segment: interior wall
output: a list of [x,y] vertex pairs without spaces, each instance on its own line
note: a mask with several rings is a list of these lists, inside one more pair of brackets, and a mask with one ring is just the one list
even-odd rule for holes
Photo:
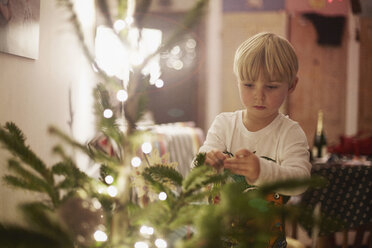
[[360,71],[359,106],[359,112],[358,127],[359,131],[366,135],[366,134],[371,135],[372,133],[372,107],[371,109],[372,101],[371,97],[372,87],[372,58],[372,16],[368,17],[362,17],[360,21],[361,21],[360,47]]
[[221,104],[221,112],[234,111],[243,108],[239,96],[236,77],[233,73],[233,64],[235,52],[239,45],[245,40],[256,33],[265,31],[272,32],[285,37],[287,36],[287,16],[285,12],[240,12],[226,13],[223,15],[222,26],[222,56],[221,71],[222,75],[220,100],[215,102],[217,104]]
[[345,130],[345,108],[347,68],[347,56],[348,36],[347,27],[345,27],[341,45],[337,46],[321,45],[317,44],[317,33],[312,23],[299,14],[291,16],[290,27],[290,41],[296,50],[299,61],[299,82],[295,91],[289,98],[289,113],[290,117],[299,122],[306,134],[311,147],[317,123],[317,112],[321,109],[324,113],[324,127],[329,145],[336,144],[340,135],[344,134]]
[[[93,134],[93,117],[90,113],[92,99],[90,90],[95,82],[93,73],[83,53],[69,20],[69,15],[64,7],[57,5],[57,1],[41,0],[40,5],[40,28],[39,59],[33,60],[9,54],[0,53],[0,124],[4,125],[7,121],[15,122],[24,132],[27,138],[27,142],[37,155],[50,165],[59,159],[52,155],[51,150],[58,140],[47,133],[47,129],[51,125],[56,126],[68,134],[72,134],[81,141]],[[0,194],[0,220],[5,221],[12,221],[18,218],[16,207],[18,201],[27,199],[28,194],[15,191],[7,187],[1,181]],[[84,7],[88,12],[77,13],[84,17],[83,27],[90,41],[92,37],[93,17],[92,15],[93,1],[84,1]],[[6,173],[6,160],[9,156],[4,149],[0,149],[0,178]],[[71,127],[67,124],[71,119],[69,108],[69,93],[70,89],[74,123]]]
[[207,19],[206,38],[206,98],[205,116],[204,129],[206,133],[212,123],[216,115],[220,114],[221,108],[221,103],[220,99],[221,91],[222,73],[220,69],[222,62],[221,58],[222,56],[222,1],[220,0],[214,0],[214,4],[209,4]]

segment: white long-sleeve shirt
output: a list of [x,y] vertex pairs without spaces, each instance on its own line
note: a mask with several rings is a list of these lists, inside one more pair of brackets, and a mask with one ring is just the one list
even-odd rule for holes
[[[249,132],[243,123],[243,110],[239,110],[234,112],[227,112],[219,114],[215,119],[207,133],[206,140],[198,152],[208,152],[212,150],[228,151],[234,154],[239,150],[243,149],[247,149],[256,154],[259,158],[260,164],[260,172],[258,178],[253,182],[248,182],[249,184],[258,186],[270,182],[292,178],[310,177],[311,164],[309,161],[309,155],[308,144],[306,136],[299,124],[280,113],[268,126],[256,132]],[[277,192],[286,195],[296,195],[304,192],[307,188],[283,191]],[[276,162],[271,161],[261,157],[268,157]]]

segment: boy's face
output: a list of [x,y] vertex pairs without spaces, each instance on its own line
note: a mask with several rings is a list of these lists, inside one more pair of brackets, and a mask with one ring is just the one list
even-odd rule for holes
[[267,119],[265,120],[272,118],[272,120],[277,116],[280,107],[284,101],[287,95],[294,90],[296,83],[295,81],[290,90],[289,87],[289,83],[285,82],[270,82],[261,72],[259,77],[256,81],[252,82],[246,82],[242,81],[238,82],[239,91],[241,100],[246,109],[247,113],[250,118]]

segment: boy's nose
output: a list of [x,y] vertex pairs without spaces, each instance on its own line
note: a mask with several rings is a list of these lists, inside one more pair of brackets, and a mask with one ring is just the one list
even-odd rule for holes
[[259,101],[263,101],[265,96],[264,95],[264,91],[262,87],[257,87],[255,91],[255,100]]

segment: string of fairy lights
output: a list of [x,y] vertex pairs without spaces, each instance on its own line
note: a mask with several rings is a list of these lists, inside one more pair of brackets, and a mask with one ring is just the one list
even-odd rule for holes
[[[112,28],[101,26],[97,27],[95,44],[96,64],[101,69],[109,76],[114,76],[123,81],[123,89],[116,91],[116,98],[122,105],[128,100],[128,94],[127,89],[129,81],[129,75],[134,66],[144,63],[146,57],[156,52],[161,45],[162,39],[162,31],[155,29],[148,29],[144,28],[140,30],[134,26],[133,10],[135,1],[129,0],[127,15],[126,19],[120,19],[115,21]],[[170,68],[176,70],[180,70],[185,66],[191,65],[196,56],[196,41],[192,38],[188,38],[184,43],[184,52],[179,45],[174,46],[170,51],[152,57],[146,64],[141,72],[144,76],[149,76],[149,84],[161,89],[164,85],[164,81],[161,78],[160,63],[160,59],[166,61],[165,65]],[[134,248],[148,248],[154,245],[158,248],[166,248],[168,244],[165,239],[156,237],[156,232],[153,227],[144,225],[140,227],[139,232],[143,238],[134,244]],[[116,197],[119,193],[114,177],[108,174],[104,179],[105,184],[100,185],[96,191],[100,194],[106,194],[112,197]],[[95,241],[100,242],[107,242],[108,236],[103,225],[99,225],[93,236]],[[145,157],[150,154],[153,148],[150,142],[146,141],[141,145],[141,150]],[[139,168],[143,162],[141,158],[137,156],[133,156],[130,161],[132,168]],[[113,109],[104,109],[103,114],[104,118],[112,118],[114,114]],[[93,207],[99,210],[102,206],[98,199],[94,198],[92,201]],[[163,201],[167,199],[167,193],[161,192],[157,196],[158,200]],[[123,43],[119,38],[122,31],[126,32],[127,42]]]
[[[104,179],[106,185],[104,186],[102,185],[98,187],[97,192],[100,194],[106,194],[112,197],[116,197],[118,193],[118,190],[114,183],[114,177],[110,175],[106,175]],[[143,240],[139,241],[134,244],[134,248],[149,248],[149,241],[152,236],[155,235],[155,231],[153,227],[145,225],[142,225],[139,229],[140,234],[147,240]],[[96,242],[105,242],[109,239],[105,231],[105,226],[100,225],[94,233],[93,236]],[[145,155],[149,155],[152,151],[153,148],[150,142],[144,142],[141,146],[141,150]],[[167,244],[166,240],[157,237],[154,241],[154,245],[158,248],[166,248]],[[141,158],[135,155],[131,160],[131,166],[135,168],[141,166],[142,162]],[[92,201],[93,207],[98,210],[102,208],[101,204],[97,198],[93,198]],[[167,194],[164,192],[160,192],[158,195],[158,200],[163,201],[167,199]]]

